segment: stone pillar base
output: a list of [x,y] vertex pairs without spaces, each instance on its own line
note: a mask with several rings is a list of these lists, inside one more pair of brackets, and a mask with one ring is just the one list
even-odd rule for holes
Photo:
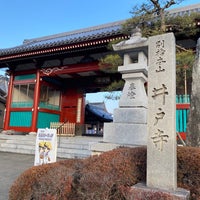
[[187,190],[180,188],[176,188],[178,189],[174,191],[168,190],[164,190],[156,188],[152,188],[148,187],[144,184],[140,183],[137,184],[131,187],[130,194],[128,199],[131,200],[169,200],[189,200],[190,192]]
[[140,124],[122,123],[104,123],[104,132],[103,141],[107,143],[114,143],[124,145],[138,145],[140,146],[147,145],[147,125],[145,124]]
[[[102,153],[113,150],[114,149],[118,148],[122,146],[121,144],[111,143],[100,142],[98,143],[94,143],[90,144],[90,150],[92,153],[92,155],[100,155]],[[130,147],[132,148],[137,147],[139,146],[129,145],[123,145],[123,147]]]

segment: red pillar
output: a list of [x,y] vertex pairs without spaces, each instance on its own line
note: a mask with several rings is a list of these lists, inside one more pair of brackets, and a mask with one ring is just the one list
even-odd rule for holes
[[36,77],[35,91],[34,94],[34,102],[32,112],[33,112],[32,115],[32,123],[31,130],[32,132],[36,132],[37,130],[37,125],[38,109],[39,104],[40,90],[40,70],[37,70]]
[[4,126],[4,130],[8,130],[10,118],[10,112],[12,97],[12,92],[14,77],[12,72],[11,71],[10,77],[8,91],[6,103],[6,108],[5,117]]

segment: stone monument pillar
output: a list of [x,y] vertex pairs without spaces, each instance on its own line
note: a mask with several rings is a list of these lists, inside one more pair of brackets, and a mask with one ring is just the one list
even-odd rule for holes
[[149,57],[148,98],[148,131],[147,154],[147,184],[146,186],[139,184],[133,187],[133,199],[142,200],[148,198],[153,200],[164,199],[184,200],[189,199],[189,191],[177,187],[177,149],[175,115],[176,113],[176,62],[175,39],[173,33],[166,34],[150,37],[148,41],[149,53],[148,52]]
[[147,39],[141,37],[140,29],[135,29],[135,31],[129,40],[121,42],[113,46],[114,50],[121,54],[124,58],[123,66],[118,66],[118,71],[122,74],[122,78],[125,80],[125,84],[122,93],[119,103],[119,108],[115,109],[114,112],[113,123],[104,123],[104,136],[103,141],[107,143],[111,143],[125,145],[147,145],[147,96],[144,85],[147,80],[147,44]]

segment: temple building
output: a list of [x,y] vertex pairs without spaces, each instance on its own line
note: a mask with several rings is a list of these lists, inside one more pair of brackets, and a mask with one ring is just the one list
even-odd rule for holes
[[[99,66],[99,59],[111,52],[107,47],[108,43],[114,40],[125,39],[128,37],[122,33],[121,25],[124,21],[119,22],[63,33],[44,37],[25,40],[22,45],[11,48],[0,50],[0,68],[9,68],[8,72],[10,77],[6,107],[4,126],[4,130],[12,130],[24,132],[36,132],[38,128],[49,128],[51,122],[72,122],[81,127],[85,124],[85,93],[96,92],[100,91],[104,87],[111,83],[111,81],[121,79],[121,75],[118,73],[109,74],[102,71]],[[91,108],[86,110],[91,113]],[[91,107],[91,105],[86,106]]]

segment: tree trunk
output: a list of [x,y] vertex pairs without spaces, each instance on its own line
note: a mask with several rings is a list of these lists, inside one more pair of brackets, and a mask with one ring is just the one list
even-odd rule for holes
[[192,79],[192,88],[191,99],[189,115],[187,127],[187,129],[186,144],[189,146],[200,146],[200,37],[197,42],[195,62],[193,66]]
[[161,29],[162,33],[165,33],[166,29],[165,19],[165,15],[164,10],[160,9],[160,15],[161,25]]

